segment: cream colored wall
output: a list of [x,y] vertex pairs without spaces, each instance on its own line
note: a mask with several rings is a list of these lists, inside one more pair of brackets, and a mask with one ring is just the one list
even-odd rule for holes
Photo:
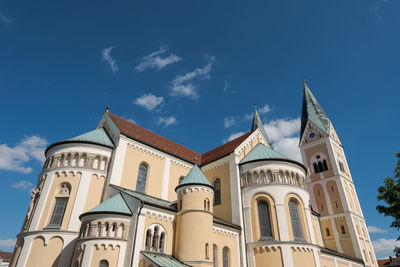
[[173,201],[177,199],[177,196],[175,190],[176,186],[178,186],[179,182],[179,178],[183,176],[184,177],[187,175],[190,170],[191,169],[186,168],[183,166],[174,162],[175,161],[171,161],[170,168],[169,178],[168,195],[168,199],[169,201]]
[[335,259],[327,258],[320,256],[320,266],[323,267],[336,267],[334,260]]
[[142,239],[143,241],[141,245],[142,249],[140,250],[145,250],[146,235],[146,231],[151,225],[156,224],[160,225],[165,229],[166,235],[166,241],[164,249],[164,253],[167,254],[172,255],[173,253],[174,240],[175,232],[175,228],[174,221],[165,220],[157,218],[151,217],[150,218],[151,214],[147,214],[146,217],[145,221],[144,232],[139,234],[142,234]]
[[71,190],[60,229],[62,230],[66,230],[69,222],[79,185],[82,173],[78,172],[74,174],[73,172],[64,172],[58,173],[57,171],[53,178],[52,182],[46,202],[43,209],[43,213],[39,224],[38,230],[42,229],[48,225],[50,221],[51,215],[53,211],[55,203],[55,198],[59,192],[57,192],[61,184],[65,182],[71,184]]
[[193,211],[191,212],[181,212],[177,214],[177,224],[175,252],[175,256],[182,261],[203,261],[211,263],[212,259],[205,259],[205,245],[207,242],[212,249],[213,237],[212,231],[213,217],[209,213],[202,211]]
[[[350,233],[349,228],[347,221],[345,217],[339,217],[335,218],[335,223],[337,228],[337,232],[339,236],[339,240],[342,250],[343,254],[351,256],[356,257],[356,256]],[[345,229],[345,234],[342,233],[341,226],[343,225]]]
[[226,235],[225,233],[217,232],[213,231],[213,244],[210,244],[210,249],[209,256],[210,254],[210,259],[213,260],[213,245],[216,245],[217,249],[217,265],[215,266],[223,266],[223,250],[224,246],[229,248],[230,262],[230,266],[233,267],[239,266],[239,254],[238,256],[239,247],[238,249],[239,241],[238,235],[234,236],[230,235]]
[[44,241],[43,237],[38,237],[33,240],[29,254],[26,267],[47,267],[58,266],[59,258],[63,245],[63,240],[59,237],[52,237],[45,246]]
[[[259,249],[254,249],[255,263],[256,267],[283,267],[283,265],[282,252],[280,247],[272,249],[267,248],[266,250],[262,249],[258,250]],[[304,267],[306,266],[301,266]]]
[[133,190],[136,190],[136,185],[138,173],[139,165],[142,163],[146,164],[148,168],[146,184],[146,194],[160,198],[162,193],[162,181],[164,170],[164,159],[154,154],[147,153],[137,148],[128,145],[126,151],[122,175],[121,182],[120,186]]
[[100,204],[101,199],[104,187],[105,179],[104,175],[99,177],[99,176],[95,174],[93,174],[90,179],[91,179],[89,189],[88,193],[87,191],[85,206],[83,212],[83,213],[93,208],[99,204]]
[[204,200],[207,199],[210,201],[210,210],[209,210],[212,214],[213,210],[213,193],[211,193],[212,189],[207,187],[208,192],[205,191],[204,188],[201,188],[199,193],[199,187],[192,187],[194,188],[189,188],[188,187],[187,192],[183,193],[182,192],[178,198],[182,205],[181,207],[178,207],[182,210],[204,210]]
[[306,267],[304,266],[311,267],[315,267],[315,261],[313,252],[310,250],[302,249],[298,248],[298,249],[291,248],[291,250],[294,267]]
[[267,194],[263,193],[260,193],[255,195],[252,199],[250,203],[251,212],[252,232],[252,236],[253,242],[255,242],[259,240],[261,236],[259,219],[258,210],[258,201],[264,200],[268,202],[269,203],[270,221],[271,225],[272,235],[275,240],[280,240],[279,230],[276,213],[275,204],[272,198]]
[[328,215],[329,212],[328,209],[326,202],[326,200],[323,188],[321,184],[314,184],[313,189],[313,191],[316,203],[317,203],[317,209],[319,214],[323,216]]
[[315,236],[316,244],[320,246],[324,246],[323,241],[323,240],[321,232],[321,228],[318,217],[314,216],[311,216],[312,224],[313,225],[313,229]]
[[[344,212],[343,207],[339,192],[338,187],[335,181],[331,180],[329,181],[328,181],[326,185],[328,193],[330,200],[332,210],[334,214]],[[337,203],[337,207],[336,205]]]
[[94,247],[92,253],[90,266],[93,267],[98,267],[101,260],[107,260],[109,264],[110,267],[113,266],[117,266],[118,262],[120,248],[117,244],[114,248],[112,245],[108,245],[108,248],[104,245],[100,245],[100,247]]
[[346,262],[338,261],[337,263],[338,265],[336,266],[341,267],[350,267],[351,265],[350,264]]
[[318,153],[325,155],[328,167],[327,171],[323,172],[325,177],[330,177],[334,175],[334,174],[331,163],[330,157],[326,143],[323,143],[304,149],[304,151],[307,161],[308,166],[307,167],[309,171],[309,177],[311,178],[312,182],[319,180],[320,180],[320,173],[315,174],[311,163],[311,157]]
[[[337,251],[337,247],[334,235],[334,233],[332,225],[329,219],[325,220],[320,220],[321,227],[322,233],[323,238],[325,242],[325,246],[330,249]],[[327,236],[326,228],[328,228],[330,233],[330,236]]]
[[215,216],[229,222],[232,222],[232,212],[231,193],[230,174],[229,163],[217,167],[203,172],[211,184],[212,186],[216,178],[220,178],[221,182],[221,204],[214,206],[214,210],[213,212]]
[[296,200],[298,205],[298,209],[301,222],[302,231],[304,238],[307,242],[311,242],[311,241],[308,224],[308,220],[306,220],[306,216],[305,207],[301,200],[301,198],[295,194],[291,193],[285,197],[285,209],[288,228],[289,238],[290,240],[294,240],[291,219],[289,211],[289,202],[292,198]]

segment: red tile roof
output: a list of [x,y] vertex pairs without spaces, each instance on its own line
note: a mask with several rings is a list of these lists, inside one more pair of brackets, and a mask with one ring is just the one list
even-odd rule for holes
[[163,151],[176,157],[191,163],[194,163],[195,158],[197,158],[199,165],[204,165],[227,155],[234,151],[252,132],[249,132],[229,142],[203,154],[201,154],[157,134],[137,125],[118,116],[108,112],[107,114],[117,127],[123,134],[140,142]]
[[9,262],[11,261],[12,253],[10,252],[5,252],[1,250],[0,251],[0,260],[1,258],[3,262]]
[[378,262],[378,266],[381,267],[387,267],[390,262],[390,259],[378,259],[377,262]]
[[223,157],[229,154],[235,150],[248,136],[250,136],[253,131],[251,131],[235,139],[231,140],[231,141],[220,146],[214,149],[203,154],[202,155],[202,165],[204,165]]

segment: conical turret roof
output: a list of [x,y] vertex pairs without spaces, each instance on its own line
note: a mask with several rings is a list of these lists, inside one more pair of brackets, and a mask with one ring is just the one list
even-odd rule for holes
[[303,103],[302,108],[302,117],[301,124],[300,139],[302,138],[307,122],[310,121],[317,127],[322,131],[329,135],[330,129],[330,121],[328,117],[304,81]]
[[212,186],[199,167],[196,163],[191,170],[180,183],[176,188],[175,190],[179,188],[180,187],[188,185],[204,185],[212,188]]
[[266,159],[288,159],[287,157],[272,149],[268,147],[261,143],[259,143],[242,159],[240,163],[244,163]]
[[67,140],[70,141],[75,141],[88,142],[95,143],[107,146],[111,146],[112,147],[114,146],[111,140],[108,135],[103,128],[99,128],[94,130],[75,137]]
[[118,194],[99,204],[99,205],[84,213],[85,215],[93,213],[112,213],[128,215],[132,215],[132,213],[127,204],[125,200],[119,192]]
[[272,147],[271,143],[270,142],[267,134],[266,133],[263,125],[258,112],[257,109],[256,105],[254,105],[254,112],[252,126],[251,130],[253,131],[259,128],[261,132],[266,140],[269,146]]

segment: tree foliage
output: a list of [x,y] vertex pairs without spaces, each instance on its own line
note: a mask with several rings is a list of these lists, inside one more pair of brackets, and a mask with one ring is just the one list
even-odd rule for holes
[[[394,177],[386,177],[384,181],[384,186],[380,186],[378,189],[378,194],[377,199],[386,202],[387,205],[379,205],[376,207],[377,211],[385,216],[392,216],[393,220],[390,227],[400,230],[400,152],[396,154],[398,161],[396,167],[394,171]],[[394,251],[396,254],[396,256],[400,256],[400,247],[396,247]],[[400,241],[400,236],[396,239]]]

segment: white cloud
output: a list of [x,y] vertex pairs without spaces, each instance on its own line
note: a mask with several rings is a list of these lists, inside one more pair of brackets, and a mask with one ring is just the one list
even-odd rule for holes
[[235,139],[245,134],[245,132],[240,131],[242,132],[231,133],[231,134],[228,138],[223,140],[223,143],[226,143]]
[[375,240],[372,243],[375,253],[380,255],[381,256],[389,256],[394,254],[393,249],[394,251],[395,246],[400,246],[400,241],[396,241],[396,239],[388,239],[383,238]]
[[13,21],[13,20],[4,15],[1,11],[0,13],[0,22],[1,20],[4,24],[8,25],[14,22]]
[[171,95],[179,97],[189,97],[193,99],[197,99],[198,97],[197,87],[192,81],[197,78],[200,79],[209,79],[213,61],[215,60],[215,57],[210,57],[208,63],[202,68],[198,68],[191,72],[176,77],[171,83]]
[[230,86],[228,82],[225,80],[224,82],[224,86],[223,91],[226,92],[228,91]]
[[158,124],[163,125],[163,128],[167,127],[176,123],[176,118],[172,116],[168,117],[159,117],[158,120]]
[[163,97],[158,97],[150,93],[148,94],[146,94],[136,99],[134,103],[141,106],[150,111],[154,109],[158,106],[163,103],[164,99]]
[[233,117],[228,117],[224,118],[224,127],[227,128],[228,128],[236,124],[236,119]]
[[167,56],[163,58],[160,55],[168,51],[162,47],[161,49],[149,55],[143,57],[141,61],[135,68],[136,71],[143,71],[147,69],[150,69],[155,68],[159,70],[160,70],[167,66],[167,65],[175,63],[181,61],[180,57],[174,54],[170,54]]
[[6,239],[4,240],[0,239],[0,246],[5,247],[14,247],[16,242],[16,239]]
[[373,16],[377,18],[378,21],[381,21],[382,19],[381,10],[380,12],[381,7],[378,3],[377,5],[374,5],[370,6],[370,11]]
[[19,181],[19,182],[12,185],[11,186],[11,187],[22,190],[27,190],[32,188],[33,186],[33,184],[27,181],[23,180]]
[[[292,159],[302,162],[300,151],[298,147],[299,137],[297,136],[300,130],[301,118],[297,118],[295,119],[281,119],[273,120],[264,125],[264,128],[269,138],[272,143],[272,145],[275,150]],[[265,110],[267,110],[265,106]]]
[[44,151],[48,143],[47,140],[38,136],[27,136],[18,144],[14,147],[10,147],[6,144],[0,144],[0,169],[19,172],[24,173],[30,173],[33,168],[24,166],[23,165],[34,159],[42,163],[43,163],[45,159],[44,155]]
[[110,46],[112,47],[105,48],[102,53],[102,59],[108,63],[113,73],[115,73],[117,72],[119,68],[117,64],[116,63],[115,58],[114,60],[111,56],[111,51],[114,47],[115,46]]
[[386,233],[387,231],[377,226],[369,226],[367,227],[369,232],[370,233]]
[[[269,112],[270,110],[270,108],[268,104],[267,104],[260,109],[258,109],[259,114],[265,114]],[[249,113],[251,114],[246,114],[244,118],[245,120],[249,120],[253,119],[254,113]]]
[[264,114],[269,112],[270,110],[270,108],[268,104],[265,105],[265,106],[258,110],[260,114]]
[[267,133],[270,140],[270,141],[275,142],[281,140],[286,137],[290,137],[299,132],[300,128],[301,121],[300,117],[295,119],[282,119],[272,120],[268,122],[268,123],[264,125],[265,130]]

